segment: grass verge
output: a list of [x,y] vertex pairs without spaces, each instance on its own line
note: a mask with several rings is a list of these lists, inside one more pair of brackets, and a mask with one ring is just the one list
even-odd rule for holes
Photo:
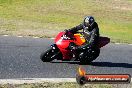
[[67,82],[65,83],[52,83],[47,82],[43,83],[37,83],[25,84],[27,83],[23,84],[2,84],[1,83],[0,88],[132,88],[132,85],[128,84],[86,84],[82,86],[81,86],[76,83]]
[[68,29],[77,25],[81,23],[83,18],[87,15],[91,15],[95,17],[97,22],[98,22],[100,29],[100,33],[101,35],[110,37],[112,42],[132,43],[132,0],[0,0],[0,35],[8,34],[9,35],[33,36],[44,37],[55,37],[56,34],[60,31],[65,30],[63,29]]

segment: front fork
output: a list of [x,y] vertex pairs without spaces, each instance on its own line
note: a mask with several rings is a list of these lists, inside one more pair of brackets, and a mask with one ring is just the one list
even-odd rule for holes
[[62,55],[59,49],[56,44],[53,44],[51,45],[52,51],[54,54],[55,55],[51,58],[59,59],[62,59]]
[[59,50],[56,44],[52,44],[51,47],[53,50]]

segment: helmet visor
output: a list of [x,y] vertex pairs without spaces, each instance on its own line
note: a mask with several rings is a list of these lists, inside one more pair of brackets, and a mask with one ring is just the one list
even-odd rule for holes
[[89,26],[89,19],[87,18],[85,18],[84,22],[84,26],[87,27]]

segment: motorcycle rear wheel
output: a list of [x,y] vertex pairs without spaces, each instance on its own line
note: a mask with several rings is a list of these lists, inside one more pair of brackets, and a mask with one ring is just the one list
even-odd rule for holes
[[92,54],[94,55],[88,55],[88,56],[83,54],[83,55],[80,59],[80,63],[83,64],[89,64],[90,63],[98,57],[100,53],[100,49],[98,49],[95,51],[96,52]]

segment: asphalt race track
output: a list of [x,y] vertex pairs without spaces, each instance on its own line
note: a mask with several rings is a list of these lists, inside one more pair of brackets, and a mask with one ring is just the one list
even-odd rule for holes
[[[4,36],[0,36],[0,79],[19,78],[63,78],[67,78],[75,77],[78,67],[79,66],[78,63],[44,63],[40,60],[39,55],[40,57],[41,52],[45,51],[48,46],[53,43],[53,40],[52,39],[40,38],[42,39],[36,38],[24,38]],[[102,48],[101,51],[100,56],[90,65],[82,65],[87,72],[89,74],[93,73],[94,74],[102,74],[100,73],[107,74],[115,73],[118,74],[123,74],[123,73],[132,75],[132,45],[122,44],[108,44],[108,45]]]

